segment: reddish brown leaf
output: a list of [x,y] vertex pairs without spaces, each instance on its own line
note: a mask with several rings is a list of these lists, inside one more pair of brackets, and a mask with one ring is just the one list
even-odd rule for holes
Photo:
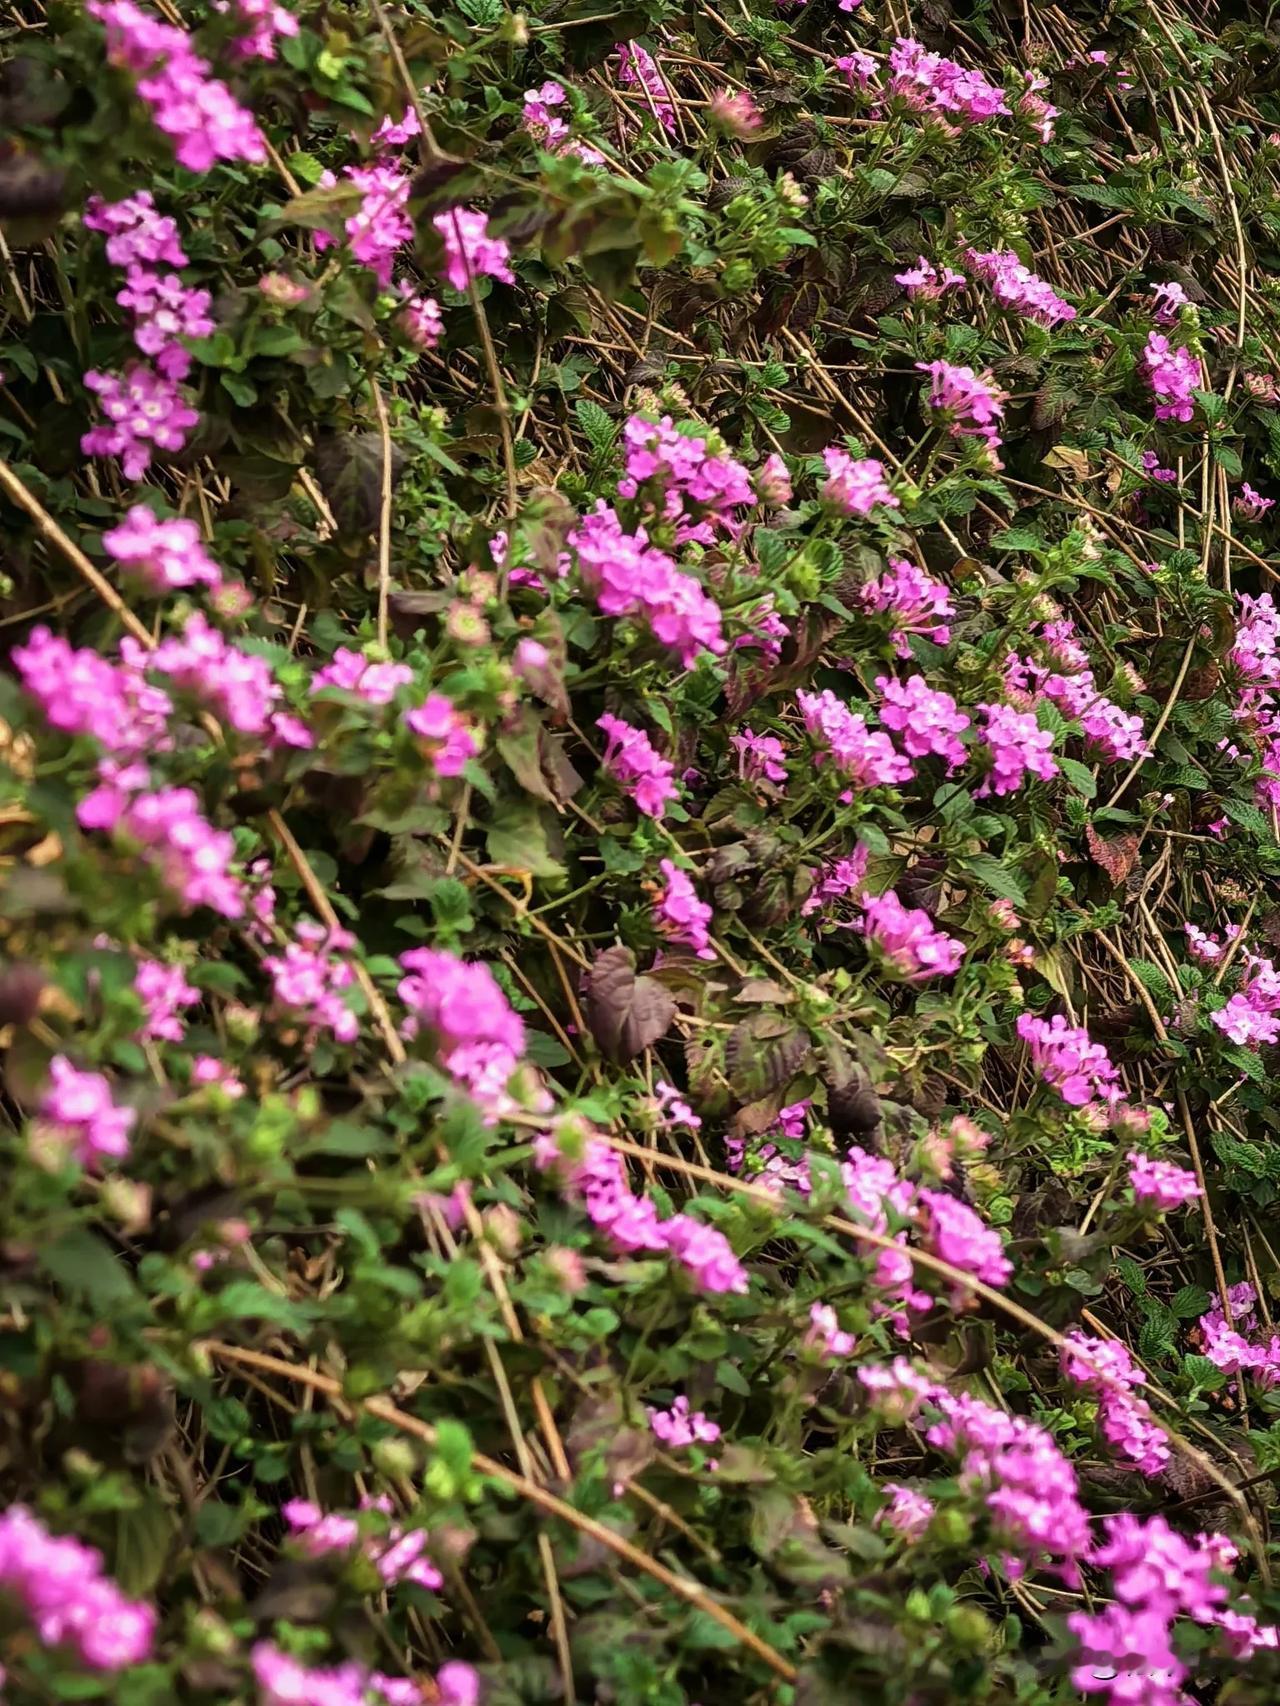
[[1127,833],[1104,840],[1090,824],[1086,829],[1086,840],[1092,858],[1106,873],[1114,885],[1118,886],[1125,882],[1137,862],[1139,847],[1139,838],[1136,834]]

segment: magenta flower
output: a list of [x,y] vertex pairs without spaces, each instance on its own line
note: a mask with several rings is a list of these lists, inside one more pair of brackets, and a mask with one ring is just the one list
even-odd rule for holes
[[871,731],[863,717],[852,712],[829,688],[817,695],[799,689],[796,696],[806,730],[819,749],[819,763],[830,757],[838,770],[858,788],[901,784],[911,779],[914,771],[909,761],[897,753],[887,735]]
[[199,412],[185,404],[174,380],[139,362],[132,362],[121,375],[89,371],[83,376],[86,387],[97,394],[106,422],[81,436],[81,450],[86,454],[119,457],[125,479],[132,481],[142,479],[156,451],[181,451],[192,428],[199,422]]
[[635,41],[617,44],[616,50],[618,61],[618,81],[624,87],[639,87],[646,93],[646,106],[650,108],[664,129],[670,132],[675,131],[675,114],[667,88],[653,56]]
[[1261,519],[1275,503],[1275,499],[1261,496],[1247,481],[1242,483],[1239,493],[1233,500],[1233,512],[1243,520],[1254,521]]
[[127,512],[124,521],[102,535],[103,546],[116,562],[126,566],[153,592],[158,594],[195,585],[220,586],[223,579],[219,567],[208,555],[201,541],[199,528],[192,520],[177,518],[159,521],[146,505],[135,505]]
[[310,1043],[322,1032],[342,1043],[352,1043],[359,1034],[359,1020],[343,998],[355,983],[356,971],[348,953],[356,939],[344,930],[332,930],[309,920],[302,920],[296,927],[295,938],[287,942],[282,952],[266,955],[262,965],[272,979],[273,1001],[281,1016],[304,1026]]
[[182,1040],[186,1027],[180,1011],[199,1002],[201,997],[200,991],[188,983],[183,968],[152,959],[140,959],[135,974],[133,988],[144,1008],[144,1022],[134,1037],[141,1042],[160,1040],[178,1042]]
[[480,746],[472,727],[446,696],[434,692],[420,705],[404,712],[402,720],[406,728],[416,737],[420,750],[437,777],[450,778],[461,775],[467,763],[479,754]]
[[1092,1042],[1085,1030],[1070,1026],[1061,1015],[1054,1015],[1049,1021],[1027,1012],[1018,1016],[1016,1033],[1027,1044],[1035,1071],[1072,1108],[1084,1108],[1098,1102],[1111,1109],[1121,1101],[1119,1074],[1103,1046]]
[[997,250],[984,252],[968,249],[965,256],[968,265],[991,286],[992,293],[1001,305],[1046,328],[1075,319],[1078,311],[1058,296],[1048,284],[1024,265],[1012,250]]
[[662,859],[660,866],[666,884],[655,903],[653,915],[656,929],[674,944],[691,948],[700,959],[710,960],[716,957],[710,943],[708,929],[714,910],[699,898],[689,875],[669,859]]
[[329,688],[339,689],[352,694],[373,706],[385,706],[391,702],[399,688],[412,682],[414,673],[408,665],[392,662],[374,662],[361,653],[345,647],[338,647],[330,661],[313,675],[310,686],[313,694]]
[[1143,359],[1149,383],[1156,399],[1155,415],[1157,419],[1190,422],[1194,413],[1193,391],[1200,383],[1201,375],[1199,362],[1187,347],[1171,348],[1168,338],[1152,330],[1143,351]]
[[1006,398],[989,373],[979,375],[971,368],[938,360],[931,363],[917,362],[916,367],[930,376],[931,384],[929,405],[947,418],[949,434],[954,437],[974,436],[982,439],[986,446],[993,466],[998,469],[1002,466],[999,457],[1001,442],[998,423],[1002,420]]
[[890,1501],[881,1511],[877,1520],[894,1530],[908,1541],[916,1540],[926,1531],[936,1507],[933,1500],[918,1490],[902,1484],[888,1482],[881,1488]]
[[688,1398],[682,1395],[676,1398],[668,1411],[662,1411],[652,1407],[646,1407],[651,1429],[655,1437],[670,1449],[683,1449],[695,1443],[712,1443],[721,1437],[721,1429],[702,1412],[691,1412]]
[[895,625],[890,637],[900,658],[908,658],[912,655],[907,637],[917,634],[942,646],[950,641],[949,619],[954,613],[954,605],[950,591],[943,582],[935,579],[906,559],[890,557],[888,571],[863,585],[860,595],[863,606],[870,611],[889,613]]
[[922,675],[913,675],[902,682],[882,676],[874,684],[883,696],[878,716],[884,725],[899,735],[900,744],[908,756],[914,759],[935,755],[945,760],[949,773],[964,763],[967,755],[964,744],[956,737],[971,725],[969,717],[960,712],[953,697],[944,691],[930,689]]
[[488,215],[479,211],[458,207],[434,216],[432,223],[442,239],[445,252],[444,275],[451,288],[465,293],[470,279],[489,275],[502,283],[515,283],[515,276],[511,269],[509,245],[503,239],[490,237],[488,233]]
[[629,534],[614,509],[601,500],[567,537],[585,584],[593,593],[603,614],[634,619],[646,627],[660,643],[677,654],[684,668],[693,668],[704,650],[718,656],[729,648],[723,636],[721,611],[695,578],[679,570],[668,555],[651,545],[643,525]]
[[809,1314],[810,1324],[801,1343],[805,1348],[815,1351],[821,1361],[834,1361],[852,1355],[856,1343],[854,1335],[840,1328],[835,1310],[832,1306],[815,1301],[811,1306]]
[[863,895],[860,904],[864,917],[859,927],[869,942],[874,944],[885,961],[908,982],[919,982],[935,976],[954,974],[964,959],[964,944],[935,930],[929,915],[922,910],[904,908],[896,893],[891,890],[878,897]]
[[38,1128],[41,1138],[69,1151],[80,1164],[94,1170],[103,1159],[122,1159],[129,1151],[129,1134],[137,1120],[135,1110],[114,1104],[110,1083],[101,1073],[79,1071],[62,1055],[54,1055],[49,1063],[49,1080],[39,1102]]
[[886,484],[883,465],[875,459],[855,459],[841,446],[830,446],[822,452],[829,476],[821,487],[821,497],[828,503],[847,514],[868,515],[878,504],[890,508],[900,508],[900,501]]
[[629,793],[640,811],[659,820],[663,817],[666,803],[679,797],[679,790],[674,781],[674,765],[655,750],[645,732],[606,712],[596,722],[608,738],[603,762],[607,774]]
[[1041,730],[1033,713],[1016,711],[1005,703],[978,704],[976,710],[986,725],[980,731],[979,740],[990,756],[991,768],[974,794],[977,799],[993,794],[1003,796],[1018,791],[1029,775],[1047,780],[1059,774],[1059,767],[1051,755],[1053,736],[1049,731]]
[[927,51],[917,40],[899,37],[890,51],[888,91],[914,110],[933,113],[961,124],[977,123],[997,115],[1009,115],[1009,110],[1003,90],[989,83],[978,73],[967,70],[956,62]]
[[931,300],[940,297],[946,290],[965,286],[966,280],[965,275],[945,265],[940,271],[924,257],[920,256],[915,267],[894,275],[895,281],[906,289],[910,297]]
[[126,1598],[114,1581],[103,1573],[101,1553],[73,1538],[51,1535],[25,1507],[14,1504],[0,1516],[0,1589],[23,1607],[43,1645],[72,1647],[84,1665],[93,1670],[114,1672],[145,1663],[152,1654],[157,1617],[153,1606]]

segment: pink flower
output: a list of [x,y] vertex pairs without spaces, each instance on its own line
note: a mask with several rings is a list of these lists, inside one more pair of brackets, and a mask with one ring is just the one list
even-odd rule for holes
[[762,466],[756,478],[756,491],[761,503],[777,506],[788,504],[792,497],[792,485],[790,473],[783,458],[775,453],[771,453]]
[[712,1443],[722,1436],[718,1425],[708,1419],[703,1412],[690,1412],[689,1399],[683,1395],[676,1397],[669,1411],[661,1411],[651,1407],[646,1408],[653,1434],[662,1443],[672,1449],[681,1449],[695,1443]]
[[660,865],[666,884],[654,908],[655,927],[672,943],[691,948],[700,959],[709,960],[717,957],[710,944],[708,929],[714,910],[699,898],[689,875],[668,859],[663,859]]
[[1072,1108],[1085,1108],[1097,1102],[1113,1108],[1121,1099],[1118,1072],[1103,1046],[1093,1043],[1085,1030],[1070,1026],[1060,1014],[1048,1020],[1024,1012],[1016,1022],[1017,1035],[1028,1045],[1034,1067],[1040,1076]]
[[747,89],[734,90],[724,89],[716,93],[709,102],[708,119],[727,134],[742,140],[749,140],[760,130],[763,120],[756,103]]
[[890,636],[901,659],[912,656],[907,636],[915,633],[942,646],[950,641],[950,630],[946,620],[954,614],[954,606],[949,588],[907,560],[890,556],[888,571],[862,586],[860,594],[862,604],[868,610],[888,613],[896,624]]
[[91,735],[103,750],[122,758],[164,750],[170,744],[165,730],[174,706],[164,691],[149,686],[134,670],[115,665],[89,648],[73,649],[67,641],[40,624],[31,631],[25,644],[14,648],[9,657],[26,693],[38,704],[49,725],[71,735]]
[[1164,335],[1151,331],[1143,351],[1143,360],[1151,387],[1156,399],[1155,417],[1160,420],[1173,419],[1184,423],[1192,421],[1194,410],[1193,390],[1201,383],[1200,363],[1186,347],[1173,349]]
[[409,342],[418,350],[429,350],[436,346],[443,335],[444,327],[439,305],[436,299],[430,296],[416,296],[407,301],[396,317],[396,322]]
[[1177,1209],[1199,1196],[1201,1192],[1194,1173],[1167,1162],[1132,1151],[1126,1156],[1130,1165],[1129,1183],[1139,1204],[1149,1204],[1160,1213]]
[[796,696],[806,730],[820,750],[819,763],[829,755],[838,770],[859,788],[896,785],[910,780],[914,772],[910,762],[897,753],[887,735],[870,731],[864,718],[852,712],[829,688],[817,695],[799,689]]
[[135,1038],[139,1041],[162,1040],[176,1042],[181,1041],[185,1033],[185,1024],[180,1015],[181,1009],[198,1003],[201,998],[200,991],[188,983],[182,967],[151,959],[143,959],[138,962],[133,987],[144,1009],[144,1021]]
[[[732,511],[755,504],[756,496],[749,473],[743,464],[719,450],[705,435],[677,431],[670,415],[655,423],[639,413],[628,418],[623,425],[624,476],[617,485],[618,496],[634,500],[643,487],[655,488],[660,509],[650,504],[647,513],[676,524],[677,542],[694,539],[706,544],[714,543],[717,526],[734,535],[742,528]],[[690,515],[690,508],[708,512],[701,522]]]
[[479,1675],[471,1665],[458,1661],[449,1661],[440,1668],[435,1679],[439,1700],[438,1706],[480,1706],[481,1688]]
[[674,765],[655,750],[645,732],[606,712],[596,722],[608,738],[603,763],[606,773],[630,794],[639,811],[660,821],[668,801],[678,798],[679,790],[674,781]]
[[1013,1273],[1013,1264],[1006,1255],[998,1232],[986,1225],[972,1209],[955,1197],[938,1190],[923,1188],[917,1192],[917,1201],[924,1212],[922,1244],[953,1266],[994,1287],[1004,1286]]
[[788,773],[785,765],[786,749],[776,736],[755,734],[748,726],[730,737],[730,744],[738,755],[740,777],[745,780],[764,780],[779,784],[785,782]]
[[356,943],[347,931],[333,930],[305,919],[296,925],[295,939],[286,943],[283,952],[264,956],[263,966],[272,979],[274,1005],[287,1017],[305,1026],[311,1043],[320,1032],[327,1032],[340,1043],[352,1043],[359,1034],[359,1020],[343,997],[355,982],[355,968],[349,957],[343,957]]
[[869,942],[873,943],[888,964],[909,982],[918,982],[936,976],[953,974],[962,963],[965,949],[962,943],[935,930],[929,915],[922,910],[904,908],[895,892],[891,890],[878,897],[863,895],[860,904],[864,917],[859,927]]
[[233,729],[244,734],[264,734],[270,726],[271,714],[283,696],[267,658],[241,650],[208,622],[201,611],[191,614],[181,635],[169,635],[148,653],[129,635],[120,642],[122,659],[140,673],[146,668],[166,676],[177,689],[212,707],[216,714]]
[[420,750],[437,777],[452,778],[462,774],[466,764],[478,754],[480,747],[473,730],[449,699],[441,694],[433,693],[419,706],[404,712],[402,722],[417,739]]
[[945,759],[949,773],[964,763],[967,755],[958,735],[970,726],[970,718],[960,712],[953,697],[944,691],[930,689],[922,675],[912,675],[902,682],[882,676],[874,684],[883,696],[879,712],[881,722],[899,735],[901,746],[908,756],[915,759],[935,755]]
[[989,373],[979,375],[971,368],[939,360],[931,363],[917,362],[916,367],[930,376],[931,384],[929,404],[947,418],[949,434],[954,437],[972,436],[980,438],[986,444],[992,465],[997,469],[1001,468],[999,424],[1003,417],[1005,398]]
[[432,223],[443,240],[445,253],[444,276],[451,287],[460,292],[465,292],[472,277],[489,276],[503,283],[515,283],[515,276],[510,267],[510,250],[505,240],[488,236],[488,215],[478,211],[459,207],[434,216]]
[[853,1335],[840,1328],[835,1310],[832,1306],[815,1301],[809,1311],[810,1325],[802,1341],[803,1346],[816,1352],[821,1360],[835,1360],[849,1356],[854,1350],[856,1341]]
[[969,71],[954,61],[926,51],[919,42],[909,38],[898,38],[889,55],[889,93],[899,98],[914,110],[931,112],[962,123],[976,123],[999,114],[1008,115],[1009,109],[1002,89],[990,84],[978,73]]
[[615,509],[601,501],[567,537],[585,584],[593,593],[604,615],[630,618],[645,625],[660,643],[676,653],[684,668],[692,668],[705,650],[719,656],[728,649],[721,630],[721,611],[695,578],[679,570],[668,555],[651,545],[643,525],[630,534],[623,527]]
[[618,81],[624,87],[640,86],[646,94],[646,103],[665,130],[675,131],[675,115],[665,83],[652,55],[635,41],[617,44],[618,68]]
[[1233,509],[1236,515],[1245,520],[1252,521],[1259,520],[1275,503],[1276,499],[1263,497],[1247,482],[1243,482],[1239,493],[1233,501]]
[[153,592],[158,594],[195,585],[220,586],[222,578],[219,566],[206,554],[197,524],[187,519],[158,520],[146,505],[136,505],[129,509],[123,522],[102,536],[103,545],[115,561],[126,566]]
[[76,808],[81,827],[104,829],[135,845],[186,911],[206,906],[228,918],[240,918],[244,911],[243,885],[238,875],[234,838],[229,832],[215,830],[201,814],[194,790],[168,786],[151,792],[146,785],[146,773],[131,770],[119,773],[107,768],[103,783]]
[[360,652],[344,647],[338,647],[331,660],[313,675],[310,686],[313,694],[328,688],[338,689],[353,694],[370,705],[380,707],[391,703],[399,688],[412,682],[414,673],[409,666],[401,663],[373,661]]
[[119,456],[125,478],[133,482],[143,477],[156,450],[175,452],[184,448],[189,431],[198,423],[199,413],[184,403],[176,383],[143,363],[130,363],[122,375],[89,371],[83,376],[86,387],[96,393],[107,423],[93,428],[81,437],[81,449],[86,455]]
[[835,58],[835,67],[844,74],[851,87],[865,91],[879,72],[879,62],[871,55],[861,50],[854,50],[853,53]]
[[1065,1378],[1097,1395],[1099,1424],[1104,1436],[1117,1454],[1146,1476],[1160,1473],[1168,1464],[1171,1454],[1167,1437],[1155,1421],[1148,1403],[1136,1393],[1146,1382],[1145,1374],[1134,1365],[1126,1347],[1118,1341],[1090,1337],[1073,1328],[1066,1336],[1061,1358]]
[[109,63],[135,73],[137,94],[150,109],[154,124],[173,141],[177,161],[192,172],[205,173],[219,160],[264,163],[267,158],[265,141],[251,113],[237,103],[223,83],[209,76],[209,64],[195,53],[185,29],[157,21],[130,0],[87,0],[86,11],[104,25]]
[[[414,225],[406,210],[411,188],[411,178],[396,164],[382,163],[363,166],[348,166],[343,173],[362,193],[361,205],[344,222],[351,252],[356,260],[371,271],[384,290],[390,286],[393,260],[400,248],[413,237]],[[440,219],[449,219],[450,215],[437,216],[437,229]]]
[[1014,252],[1007,250],[979,251],[968,249],[964,258],[977,275],[988,282],[999,304],[1049,329],[1058,323],[1072,321],[1078,313],[1076,309],[1056,295],[1050,286],[1022,263]]
[[1155,303],[1154,316],[1158,324],[1167,325],[1175,323],[1179,318],[1182,310],[1189,302],[1185,289],[1177,282],[1163,282],[1153,285],[1151,293]]
[[41,1137],[69,1150],[81,1165],[95,1170],[102,1159],[122,1159],[129,1151],[129,1134],[137,1120],[135,1110],[114,1104],[110,1083],[101,1073],[77,1071],[63,1055],[54,1055],[49,1063],[49,1081],[40,1098],[38,1127]]
[[151,1657],[157,1616],[151,1605],[127,1599],[112,1579],[103,1573],[101,1553],[73,1538],[53,1536],[24,1506],[14,1504],[0,1516],[0,1589],[20,1603],[34,1625],[40,1641],[47,1646],[65,1645],[75,1650],[83,1664],[93,1670],[114,1672],[145,1663]]
[[1020,790],[1029,774],[1046,781],[1059,773],[1059,767],[1051,755],[1053,736],[1049,731],[1041,730],[1033,713],[1016,711],[1010,706],[1000,703],[978,704],[976,709],[985,724],[978,738],[990,755],[991,769],[974,793],[976,799],[994,794],[1003,796]]
[[1153,451],[1144,451],[1141,458],[1143,471],[1153,481],[1164,484],[1176,483],[1178,478],[1176,470],[1161,466],[1159,455]]
[[82,221],[87,229],[107,234],[106,255],[112,266],[124,269],[136,266],[184,268],[190,263],[182,247],[176,221],[171,217],[159,214],[150,191],[142,190],[117,202],[107,203],[98,195],[88,197]]
[[946,290],[964,286],[966,282],[965,275],[945,266],[940,271],[922,255],[915,266],[894,275],[895,281],[906,289],[910,297],[931,300],[940,297]]
[[828,475],[821,489],[822,499],[847,514],[868,515],[879,503],[889,508],[900,508],[900,501],[886,484],[883,465],[875,459],[856,460],[841,446],[830,446],[822,452]]
[[933,1501],[921,1492],[905,1485],[890,1482],[884,1484],[882,1490],[891,1501],[881,1510],[878,1520],[910,1541],[918,1539],[927,1529],[936,1507]]
[[525,1028],[488,966],[480,962],[467,963],[440,949],[418,948],[403,953],[398,961],[407,974],[398,985],[397,994],[414,1016],[415,1023],[432,1031],[447,1052],[488,1044],[498,1045],[516,1058],[524,1054]]

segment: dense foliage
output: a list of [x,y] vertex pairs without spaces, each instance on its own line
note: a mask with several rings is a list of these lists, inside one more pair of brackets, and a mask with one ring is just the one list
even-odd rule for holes
[[1268,589],[1280,466],[1280,105],[1269,16],[929,0],[909,14],[869,0],[703,2],[387,0],[56,0],[10,9],[0,39],[0,626],[0,955],[0,1646],[5,1700],[328,1706],[704,1703],[1267,1703],[1280,1687],[1280,1601],[1269,1522],[1280,1459],[1280,1247],[1269,1214],[1280,1198],[1280,613]]

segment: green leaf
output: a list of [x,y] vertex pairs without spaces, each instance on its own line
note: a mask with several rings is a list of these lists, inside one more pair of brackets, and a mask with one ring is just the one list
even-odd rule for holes
[[85,1228],[77,1228],[65,1233],[53,1242],[39,1246],[38,1263],[66,1292],[88,1298],[107,1309],[139,1302],[139,1294],[123,1261],[114,1254],[102,1238]]
[[602,406],[589,399],[579,399],[575,404],[575,415],[593,449],[601,456],[611,450],[617,436],[618,427]]
[[976,878],[987,891],[998,899],[1002,899],[1018,905],[1024,904],[1027,897],[1026,888],[1019,874],[1014,871],[1009,864],[988,854],[978,854],[969,856],[960,862],[960,870]]
[[1182,1287],[1174,1296],[1171,1302],[1173,1313],[1180,1319],[1192,1319],[1200,1316],[1209,1309],[1211,1301],[1210,1293],[1201,1286],[1190,1284]]

